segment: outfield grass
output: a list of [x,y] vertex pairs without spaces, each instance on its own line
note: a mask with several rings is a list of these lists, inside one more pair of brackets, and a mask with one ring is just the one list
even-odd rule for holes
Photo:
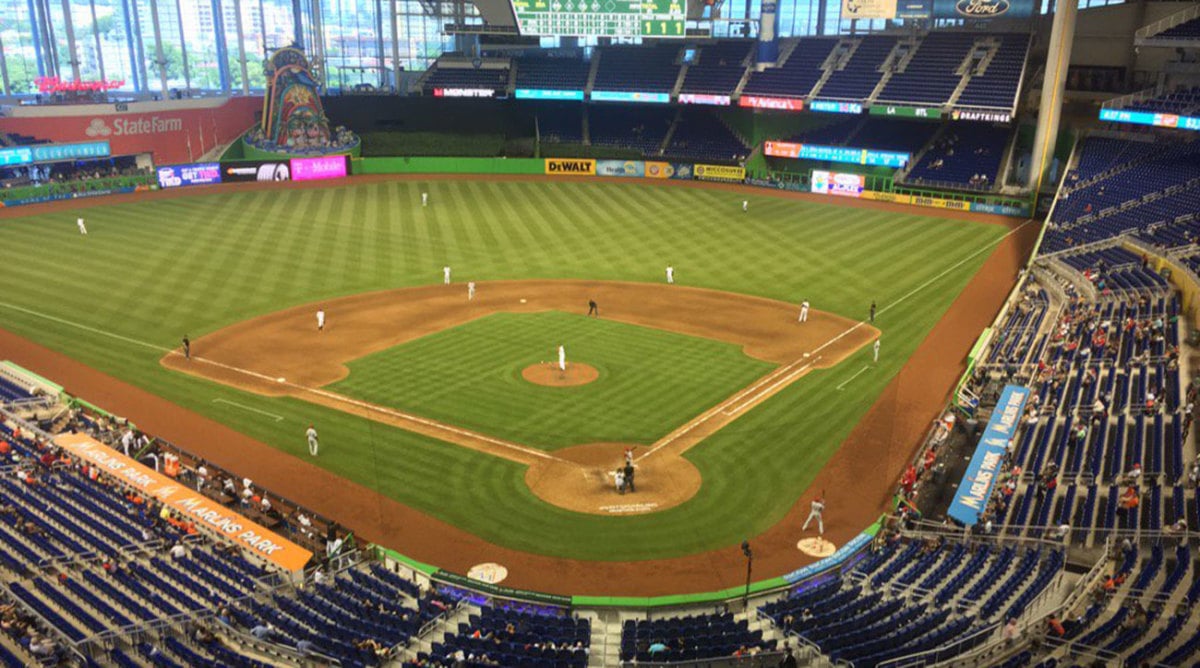
[[[315,463],[498,543],[541,553],[588,559],[641,559],[680,555],[734,543],[778,521],[987,257],[977,251],[1003,234],[1002,227],[891,213],[749,195],[750,213],[740,212],[742,194],[630,184],[568,182],[409,181],[345,185],[317,190],[227,193],[94,208],[86,212],[90,235],[77,234],[73,213],[0,220],[0,244],[8,264],[0,276],[0,325],[215,419],[296,456],[307,457],[302,426],[316,421],[330,453]],[[443,264],[475,279],[582,278],[659,282],[665,264],[674,263],[681,283],[792,301],[808,297],[815,308],[862,319],[871,300],[879,302],[886,355],[839,393],[834,388],[860,370],[871,353],[864,349],[833,369],[811,373],[686,454],[700,469],[706,483],[693,499],[667,512],[633,517],[584,516],[553,507],[534,497],[523,481],[524,467],[294,399],[259,397],[162,368],[157,359],[186,332],[193,337],[284,307],[377,289],[439,282]],[[279,422],[213,400],[223,399],[283,417]],[[431,206],[422,210],[419,193],[430,192]],[[375,467],[375,461],[403,462],[395,467]],[[922,285],[922,292],[890,307]]]
[[[546,450],[584,443],[623,442],[648,445],[776,367],[772,364],[748,357],[737,345],[573,314],[550,312],[531,314],[499,313],[349,362],[350,376],[326,389]],[[524,367],[556,360],[555,344],[568,341],[568,361],[589,363],[601,376],[590,384],[572,387],[549,387],[532,384],[520,377]]]

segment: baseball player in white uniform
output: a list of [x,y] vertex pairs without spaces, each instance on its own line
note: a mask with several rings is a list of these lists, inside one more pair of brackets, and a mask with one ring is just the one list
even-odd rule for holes
[[673,266],[668,265],[666,268],[666,280],[668,284],[674,284],[674,271]]
[[319,309],[316,314],[318,330],[322,331],[325,325],[326,315],[323,309]]
[[314,457],[318,455],[319,447],[318,434],[313,425],[309,425],[306,434],[307,441],[310,454]]
[[468,284],[468,301],[473,300],[476,290],[476,285],[474,281],[470,281]]
[[447,265],[443,267],[444,284],[448,286],[451,282],[451,267]]
[[566,366],[565,345],[558,345],[558,366],[561,372],[565,372]]
[[810,306],[808,301],[804,300],[801,305],[800,311],[798,319],[799,322],[807,322],[809,307]]
[[422,206],[426,208],[428,201],[428,193],[426,192],[422,192],[421,197]]
[[877,363],[879,358],[880,346],[880,340],[877,338],[873,345],[873,361]]
[[803,526],[801,531],[806,531],[810,523],[816,518],[819,534],[823,536],[823,519],[822,514],[825,507],[823,496],[819,496],[811,502],[811,508],[810,513]]
[[86,235],[88,234],[84,218],[80,217],[77,220],[77,225],[79,230],[82,235]]
[[743,212],[748,212],[748,202],[747,200],[743,200],[742,204],[742,208]]

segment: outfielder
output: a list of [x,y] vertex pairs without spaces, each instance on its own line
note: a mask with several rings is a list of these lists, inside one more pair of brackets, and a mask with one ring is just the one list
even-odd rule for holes
[[748,212],[748,202],[747,200],[743,200],[742,204],[742,208],[743,212]]
[[879,358],[880,346],[880,340],[877,338],[873,345],[873,361],[877,363]]
[[422,192],[421,197],[422,206],[426,208],[428,201],[428,193],[426,192]]
[[86,235],[88,234],[84,218],[80,217],[77,220],[77,225],[81,235]]
[[474,298],[476,290],[476,285],[474,281],[470,281],[468,284],[468,299],[470,302]]
[[317,324],[319,331],[323,331],[325,324],[326,315],[323,309],[319,309],[316,314]]
[[811,508],[810,513],[802,527],[802,531],[806,531],[811,522],[816,519],[818,526],[819,535],[823,536],[823,519],[822,514],[825,507],[823,496],[817,496],[811,503]]
[[447,265],[443,267],[444,284],[448,286],[451,282],[451,267]]
[[669,265],[666,268],[666,281],[669,285],[674,283],[674,271],[673,266]]
[[565,345],[558,345],[558,365],[560,372],[565,372],[566,366]]
[[314,426],[310,424],[306,432],[307,441],[310,454],[314,457],[318,455],[319,447],[318,435]]
[[798,319],[798,322],[807,322],[809,307],[809,302],[806,300],[802,302]]

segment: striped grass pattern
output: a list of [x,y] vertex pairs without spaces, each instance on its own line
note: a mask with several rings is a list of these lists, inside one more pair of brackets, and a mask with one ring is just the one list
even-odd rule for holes
[[[986,258],[986,252],[950,269],[1005,233],[997,226],[843,207],[750,194],[750,212],[740,211],[742,194],[629,183],[440,181],[344,183],[326,189],[235,192],[96,207],[83,211],[90,235],[78,235],[73,213],[1,219],[0,324],[297,456],[307,457],[302,431],[310,421],[320,425],[323,451],[318,464],[500,544],[536,552],[585,559],[643,559],[685,554],[736,542],[773,524],[783,515]],[[292,399],[260,397],[166,370],[157,361],[186,332],[193,338],[247,318],[291,306],[364,291],[440,282],[442,265],[452,264],[456,280],[566,278],[659,281],[668,262],[676,266],[679,283],[793,301],[809,298],[815,308],[864,319],[871,299],[883,308],[932,279],[927,289],[878,318],[885,349],[879,365],[837,391],[870,357],[865,349],[831,370],[813,372],[687,453],[705,479],[694,499],[665,513],[619,518],[580,515],[546,505],[530,493],[516,464]],[[280,422],[213,400],[224,399],[284,417]],[[430,207],[420,207],[420,192],[430,193]]]

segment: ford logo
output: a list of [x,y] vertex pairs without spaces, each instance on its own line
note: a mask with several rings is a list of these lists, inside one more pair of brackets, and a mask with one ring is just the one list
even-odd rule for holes
[[956,12],[962,16],[980,18],[997,17],[1006,14],[1010,7],[1010,0],[958,0],[955,6]]

